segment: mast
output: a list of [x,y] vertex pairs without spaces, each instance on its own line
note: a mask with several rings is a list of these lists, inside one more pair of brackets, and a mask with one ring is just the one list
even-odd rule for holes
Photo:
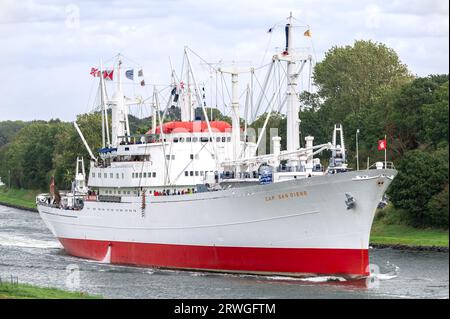
[[[105,148],[105,121],[104,116],[105,118],[104,109],[103,97],[102,80],[102,76],[100,76],[100,83],[99,88],[101,92],[101,111],[102,129],[102,148]],[[102,74],[100,70],[100,75]],[[78,160],[77,162],[77,167],[78,165]],[[78,172],[78,167],[77,170]]]
[[238,73],[232,73],[232,107],[233,111],[232,124],[232,132],[233,154],[233,160],[237,160],[240,153],[240,127],[239,104],[238,81]]
[[[245,152],[247,148],[248,140],[247,141],[248,127],[248,122],[249,118],[248,113],[249,113],[250,95],[250,86],[251,85],[247,84],[246,93],[245,103],[244,118],[244,135],[243,133],[244,141],[244,151],[242,155],[244,156]],[[253,73],[253,68],[252,71]]]
[[[195,108],[194,106],[196,102],[195,97],[192,93],[192,85],[193,85],[191,77],[192,72],[188,66],[185,73],[187,77],[186,82],[187,87],[183,88],[183,102],[181,106],[181,121],[193,121],[195,118]],[[188,61],[187,53],[185,47],[184,54],[184,60]],[[194,89],[195,91],[195,86]]]
[[[292,40],[292,23],[293,17],[291,12],[288,18],[288,22],[285,27],[286,39],[286,46],[284,54],[287,59],[287,110],[287,151],[290,152],[298,150],[300,146],[299,141],[299,117],[298,117],[300,105],[296,92],[297,81],[298,73],[296,73],[296,63],[294,55],[293,57]],[[298,165],[298,160],[292,158],[289,162],[290,167]]]
[[157,93],[156,84],[154,87],[152,99],[152,128],[151,130],[152,134],[156,134],[156,128],[158,109],[157,110],[156,97]]
[[119,59],[117,69],[117,77],[118,81],[117,86],[117,90],[114,94],[112,101],[112,145],[116,146],[125,139],[128,140],[130,133],[128,118],[127,105],[125,104],[124,95],[122,90],[121,75],[120,77],[121,70],[121,66],[122,62],[119,54]]
[[105,83],[103,75],[103,69],[102,60],[100,60],[100,85],[101,101],[102,123],[102,146],[104,149],[106,145],[110,147],[109,125],[107,110],[106,84]]
[[240,131],[240,117],[239,92],[239,88],[238,77],[239,73],[249,72],[252,69],[239,69],[235,67],[230,67],[228,68],[220,68],[219,71],[223,73],[227,73],[231,74],[232,84],[232,135],[233,157],[233,161],[238,160],[240,155],[241,150]]
[[121,66],[122,62],[120,59],[120,53],[119,55],[118,72],[117,77],[118,75],[118,86],[120,90],[121,94],[121,99],[124,104],[123,106],[123,110],[125,129],[124,135],[127,136],[126,140],[129,141],[130,141],[129,137],[131,136],[130,132],[128,116],[128,106],[126,105],[125,104],[123,92],[122,88],[121,75]]

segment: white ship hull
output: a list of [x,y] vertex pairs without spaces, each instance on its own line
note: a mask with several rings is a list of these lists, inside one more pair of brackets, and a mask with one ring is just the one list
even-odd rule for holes
[[[60,241],[68,253],[75,256],[97,260],[109,259],[111,263],[170,268],[195,269],[215,271],[290,275],[323,274],[339,274],[349,276],[365,276],[368,272],[368,246],[371,227],[376,207],[397,171],[387,169],[352,172],[294,180],[266,185],[258,185],[213,192],[168,196],[149,196],[145,198],[145,209],[140,196],[126,203],[111,203],[86,200],[83,210],[65,210],[39,204],[38,211],[49,228]],[[355,207],[348,209],[345,202],[346,192],[355,198]]]

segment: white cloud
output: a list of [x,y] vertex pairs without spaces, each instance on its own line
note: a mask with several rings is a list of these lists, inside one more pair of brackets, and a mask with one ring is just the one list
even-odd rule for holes
[[[208,0],[165,1],[161,0],[101,1],[83,1],[29,0],[23,1],[1,0],[0,5],[0,77],[2,81],[0,88],[0,119],[26,119],[59,117],[65,120],[72,120],[79,112],[86,112],[93,79],[89,77],[88,69],[102,58],[105,62],[119,51],[142,64],[146,71],[146,82],[151,83],[167,83],[169,79],[169,55],[176,69],[180,69],[183,46],[187,45],[209,61],[240,61],[244,64],[259,66],[263,57],[269,59],[276,47],[281,48],[284,44],[283,23],[291,10],[300,25],[311,25],[315,55],[319,61],[328,49],[335,45],[351,44],[355,39],[363,38],[385,43],[395,49],[414,74],[425,75],[432,73],[448,73],[448,3],[444,1],[390,1],[384,0],[365,2],[348,0],[334,1],[291,0],[282,2],[275,0],[260,1]],[[68,27],[67,20],[73,12],[73,4],[79,9],[79,25]],[[309,39],[300,35],[295,40],[295,47],[311,46]],[[274,33],[267,35],[266,31],[276,23],[280,25]],[[195,70],[205,71],[205,67],[196,61]]]

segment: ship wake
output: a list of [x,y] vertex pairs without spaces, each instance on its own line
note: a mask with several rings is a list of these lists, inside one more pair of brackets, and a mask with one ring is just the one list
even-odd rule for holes
[[55,241],[40,240],[26,237],[11,235],[0,234],[0,246],[16,247],[37,248],[45,249],[54,248],[63,248],[59,242]]

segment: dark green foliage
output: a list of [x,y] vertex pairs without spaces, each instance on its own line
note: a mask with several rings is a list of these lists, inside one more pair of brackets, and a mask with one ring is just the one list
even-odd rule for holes
[[[446,224],[440,224],[445,218],[442,213],[442,209],[445,205],[442,199],[442,195],[437,195],[444,191],[445,195],[445,187],[448,183],[448,147],[433,152],[418,150],[414,150],[406,152],[397,165],[399,172],[389,189],[389,194],[395,207],[406,210],[410,215],[414,226],[433,226],[448,227],[448,220]],[[436,207],[437,211],[431,211],[431,209]],[[448,186],[447,187],[447,196],[448,194]]]
[[4,145],[11,141],[15,136],[27,123],[22,121],[3,121],[5,122],[0,122],[0,148]]
[[447,183],[442,191],[432,197],[427,206],[428,216],[427,214],[428,223],[431,225],[435,225],[439,227],[446,228],[448,229],[449,221],[449,184]]
[[[89,157],[72,123],[67,123],[56,120],[50,120],[49,122],[39,121],[29,123],[19,132],[11,142],[0,148],[0,175],[4,181],[9,181],[11,177],[11,187],[33,189],[48,189],[50,177],[54,175],[58,189],[70,188],[74,174],[76,156],[83,156],[86,162],[86,167],[89,168]],[[79,115],[77,121],[87,141],[94,151],[101,146],[101,122],[99,113]]]
[[[448,75],[441,75],[439,76],[431,76],[423,78],[418,78],[406,85],[404,85],[398,90],[392,94],[392,98],[386,102],[389,108],[388,113],[389,127],[387,127],[388,133],[395,138],[398,142],[396,146],[399,153],[402,153],[408,150],[417,148],[420,144],[427,143],[432,143],[431,137],[435,143],[443,139],[448,140],[448,117],[445,116],[448,114]],[[447,127],[442,130],[442,126]]]
[[9,180],[9,175],[11,178],[11,186],[23,188],[41,188],[46,185],[48,178],[48,174],[52,166],[52,159],[55,142],[55,137],[64,124],[57,120],[53,120],[47,123],[43,122],[33,122],[23,128],[16,136],[13,141],[2,148],[0,153],[0,157],[2,164],[0,167],[0,171],[3,180]]
[[441,143],[448,143],[449,135],[448,136],[449,116],[449,103],[448,105],[449,97],[449,83],[448,80],[434,90],[435,95],[433,103],[422,105],[423,123],[423,130],[420,135],[423,142],[437,146]]

